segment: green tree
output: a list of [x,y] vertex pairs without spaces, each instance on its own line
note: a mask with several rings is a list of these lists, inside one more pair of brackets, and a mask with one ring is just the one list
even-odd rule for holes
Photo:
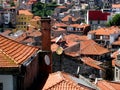
[[15,6],[15,4],[16,3],[12,2],[10,3],[11,7]]
[[37,15],[43,17],[51,16],[55,7],[58,6],[54,3],[51,3],[47,4],[49,3],[45,3],[37,2],[39,3],[35,3],[32,8],[32,11],[34,15]]
[[108,21],[107,26],[120,26],[120,14],[116,14],[115,17],[114,15],[112,19]]

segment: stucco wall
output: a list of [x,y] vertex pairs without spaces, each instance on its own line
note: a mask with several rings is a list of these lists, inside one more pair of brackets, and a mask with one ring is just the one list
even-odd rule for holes
[[3,90],[13,90],[13,76],[11,75],[0,75],[0,83],[3,83]]

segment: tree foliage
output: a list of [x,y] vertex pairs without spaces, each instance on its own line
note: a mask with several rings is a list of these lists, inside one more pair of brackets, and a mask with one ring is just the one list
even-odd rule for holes
[[115,17],[114,15],[112,19],[108,21],[107,25],[110,26],[120,26],[120,14],[116,14]]
[[32,10],[33,14],[41,17],[46,17],[51,16],[54,10],[54,9],[57,5],[55,3],[51,3],[47,4],[49,3],[45,3],[37,2],[39,3],[35,3],[32,8]]
[[15,6],[15,4],[16,3],[12,2],[10,3],[11,7]]

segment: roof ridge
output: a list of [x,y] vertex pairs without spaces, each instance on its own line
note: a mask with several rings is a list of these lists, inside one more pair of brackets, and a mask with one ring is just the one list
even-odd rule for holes
[[4,38],[12,41],[19,44],[30,47],[39,48],[35,46],[26,45],[28,44],[23,44],[19,42],[17,42],[17,41],[10,38],[6,37],[1,34],[0,33],[0,37],[3,37]]
[[19,64],[16,62],[15,61],[12,57],[9,56],[11,55],[9,55],[1,49],[0,48],[0,52],[6,56],[7,58],[11,59],[14,63]]

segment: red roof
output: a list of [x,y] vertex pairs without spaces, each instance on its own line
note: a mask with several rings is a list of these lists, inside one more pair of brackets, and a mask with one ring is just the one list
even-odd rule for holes
[[5,37],[1,35],[0,36],[0,67],[18,67],[19,64],[21,64],[29,58],[38,51],[38,48],[36,47],[34,47],[22,44],[10,39]]
[[82,84],[78,82],[77,83],[77,79],[76,81],[72,78],[75,78],[76,80],[76,78],[66,73],[62,72],[58,72],[60,71],[50,74],[45,84],[46,85],[44,85],[42,90],[94,90],[92,88],[85,86]]
[[94,68],[102,70],[100,69],[102,69],[99,65],[103,63],[99,61],[97,61],[89,57],[83,57],[81,60],[86,64],[89,66]]
[[68,52],[64,54],[74,57],[81,55],[79,54],[86,55],[102,55],[106,53],[111,52],[109,50],[103,47],[102,47],[94,41],[90,39],[91,40],[85,40],[80,42],[80,49],[76,52]]
[[89,20],[107,20],[108,15],[110,15],[110,13],[99,11],[89,11],[88,15],[89,13]]
[[80,50],[80,54],[87,55],[102,55],[106,53],[111,52],[109,50],[103,47],[98,44],[93,40],[87,40],[85,41],[81,41],[80,44],[81,45],[80,48],[81,46]]
[[100,81],[99,82],[98,80],[97,85],[100,89],[101,90],[120,90],[120,83],[118,82],[113,82],[102,80]]

